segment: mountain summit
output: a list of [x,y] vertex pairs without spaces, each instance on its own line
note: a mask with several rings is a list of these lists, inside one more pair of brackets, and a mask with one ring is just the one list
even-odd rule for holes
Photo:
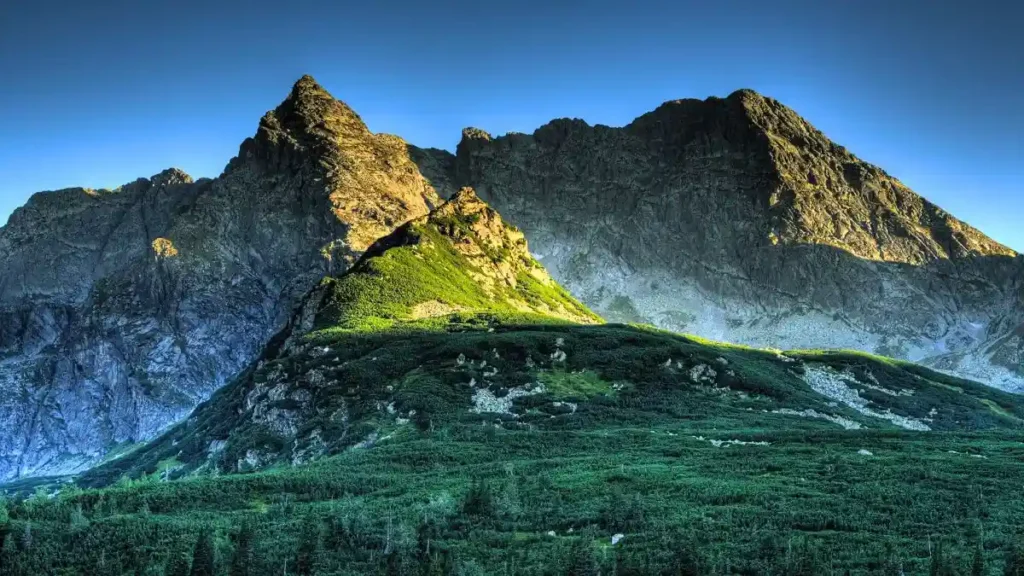
[[0,231],[0,374],[0,479],[76,471],[100,459],[110,449],[153,437],[241,371],[288,319],[297,301],[326,274],[343,272],[371,243],[408,220],[423,215],[442,201],[408,156],[407,145],[398,137],[372,134],[352,110],[334,98],[309,77],[303,77],[277,109],[267,113],[219,178],[194,181],[180,170],[168,170],[113,190],[72,189],[35,194]]
[[494,137],[479,129],[466,129],[455,155],[433,149],[413,153],[424,174],[442,189],[470,186],[524,232],[553,277],[608,320],[649,322],[665,328],[757,346],[853,348],[913,360],[1012,390],[1024,390],[1024,258],[935,206],[877,167],[860,160],[779,102],[745,89],[724,98],[672,100],[621,128],[589,125],[582,120],[556,119],[532,133]]
[[917,264],[939,259],[958,259],[985,256],[1016,256],[1014,251],[998,243],[919,196],[883,170],[860,160],[843,147],[836,144],[788,107],[751,91],[741,91],[729,97],[739,101],[759,137],[766,138],[774,167],[777,190],[767,201],[773,210],[775,228],[768,237],[772,240],[792,244],[808,243],[834,246],[866,259]]
[[598,317],[564,291],[529,254],[525,238],[518,230],[503,223],[499,215],[478,198],[472,189],[464,188],[427,216],[413,220],[372,245],[347,275],[337,280],[326,279],[315,321],[316,325],[353,329],[362,326],[385,327],[404,320],[446,315],[452,313],[534,314],[586,323],[597,321]]

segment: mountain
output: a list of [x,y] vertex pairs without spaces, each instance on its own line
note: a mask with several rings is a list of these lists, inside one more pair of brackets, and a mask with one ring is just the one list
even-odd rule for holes
[[[743,90],[726,98],[669,102],[623,128],[591,127],[579,120],[557,120],[530,134],[495,137],[467,128],[456,154],[415,148],[394,136],[371,133],[356,113],[305,76],[280,106],[267,114],[218,178],[197,180],[173,169],[112,191],[75,189],[35,194],[0,230],[0,443],[0,480],[77,472],[160,434],[246,369],[324,276],[339,276],[379,239],[469,185],[521,230],[556,281],[610,321],[642,322],[721,340],[779,348],[850,348],[924,362],[930,367],[1018,391],[1024,354],[1024,260],[918,196],[874,166],[861,162],[777,102]],[[450,311],[425,301],[417,315]],[[504,256],[489,249],[470,260]],[[459,287],[439,278],[438,285],[457,292]]]
[[1024,391],[1024,259],[921,197],[876,166],[861,161],[782,104],[746,89],[724,98],[670,101],[621,128],[589,125],[582,120],[556,119],[530,135],[514,133],[496,138],[477,128],[466,129],[455,155],[439,150],[414,150],[413,158],[440,191],[468,185],[526,233],[537,257],[566,288],[609,320],[649,322],[667,329],[756,346],[850,348],[911,360],[1008,390]]
[[[565,292],[529,254],[522,233],[510,227],[467,187],[426,216],[412,220],[370,246],[359,261],[339,278],[327,277],[304,298],[286,328],[272,340],[257,364],[203,405],[189,419],[149,445],[108,465],[110,469],[155,467],[159,462],[187,463],[190,470],[207,463],[210,456],[217,471],[236,471],[282,461],[295,463],[369,441],[361,431],[384,406],[394,415],[397,400],[405,413],[430,418],[430,407],[452,397],[452,392],[433,390],[417,376],[428,376],[421,365],[413,370],[409,363],[435,364],[436,345],[452,346],[458,338],[454,333],[521,324],[598,323],[602,320]],[[386,399],[382,385],[408,380],[411,397]],[[388,346],[395,348],[393,357],[384,353]]]
[[357,574],[648,574],[655,573],[726,574],[921,573],[929,564],[953,570],[973,554],[995,566],[1019,535],[1024,398],[908,363],[854,352],[772,351],[718,343],[638,325],[606,324],[559,286],[530,254],[524,236],[466,188],[450,200],[372,244],[347,272],[325,278],[307,293],[289,321],[242,374],[159,438],[109,461],[67,484],[36,480],[36,496],[0,506],[0,539],[12,538],[0,559],[9,574],[157,572],[202,556],[204,537],[213,541],[209,562],[236,573]]
[[602,320],[563,290],[529,254],[522,232],[508,225],[467,187],[428,215],[414,220],[369,247],[361,259],[339,278],[326,278],[305,297],[288,326],[273,339],[256,364],[160,439],[86,475],[87,483],[111,483],[123,475],[215,473],[249,471],[279,464],[294,465],[376,443],[416,427],[423,429],[494,419],[494,426],[558,428],[578,415],[579,427],[608,421],[636,424],[663,422],[704,430],[708,421],[776,430],[800,427],[806,418],[832,428],[931,431],[1024,430],[1024,399],[906,363],[846,352],[767,352],[630,326],[602,326]]
[[398,137],[372,134],[356,114],[308,77],[303,77],[282,104],[262,118],[255,136],[246,140],[219,178],[195,180],[176,169],[111,190],[70,189],[36,194],[0,230],[0,428],[0,479],[77,471],[95,462],[115,445],[126,446],[153,437],[239,373],[287,320],[296,302],[325,274],[346,269],[371,243],[407,220],[424,215],[441,200],[408,156],[407,145]]

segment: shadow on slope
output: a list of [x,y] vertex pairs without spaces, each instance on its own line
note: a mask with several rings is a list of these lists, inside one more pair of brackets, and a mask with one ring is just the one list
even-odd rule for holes
[[[152,443],[84,475],[84,485],[106,485],[123,477],[164,477],[254,470],[281,465],[294,465],[355,450],[370,449],[398,438],[433,437],[462,427],[482,425],[525,432],[665,427],[700,435],[716,429],[753,442],[791,432],[802,436],[833,435],[847,427],[899,431],[900,424],[878,415],[890,414],[926,424],[929,430],[1021,429],[1024,405],[1016,396],[906,363],[855,353],[774,352],[714,343],[639,326],[615,325],[584,326],[544,317],[459,314],[405,324],[399,329],[380,332],[323,330],[309,334],[288,352],[265,357],[196,410],[192,417]],[[809,369],[838,374],[871,413],[815,390],[804,377]]]

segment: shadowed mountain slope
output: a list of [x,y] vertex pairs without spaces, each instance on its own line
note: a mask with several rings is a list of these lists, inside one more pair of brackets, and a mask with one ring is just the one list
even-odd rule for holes
[[343,271],[370,243],[409,219],[426,214],[440,199],[407,155],[407,145],[397,137],[371,134],[357,114],[305,76],[281,105],[264,116],[254,137],[247,139],[219,178],[195,181],[179,170],[169,170],[112,191],[73,189],[35,194],[0,231],[0,434],[0,479],[76,471],[100,459],[111,447],[146,440],[179,419],[245,367],[286,320],[298,299],[326,273]]
[[466,129],[455,156],[440,150],[412,150],[424,174],[442,191],[469,185],[526,234],[535,253],[560,283],[609,320],[649,322],[665,328],[757,346],[851,348],[917,361],[1013,391],[1024,385],[1024,259],[922,198],[877,167],[861,161],[783,105],[746,89],[724,98],[670,101],[621,128],[588,125],[582,120],[557,119],[532,133],[492,137],[481,129]]

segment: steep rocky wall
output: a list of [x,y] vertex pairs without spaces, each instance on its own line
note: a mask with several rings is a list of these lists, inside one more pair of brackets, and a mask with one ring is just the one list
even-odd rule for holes
[[247,140],[219,178],[194,182],[185,174],[173,169],[112,191],[68,190],[36,194],[0,231],[0,373],[0,480],[23,476],[72,472],[97,461],[113,446],[146,440],[185,415],[198,403],[242,370],[281,326],[300,297],[325,274],[342,272],[373,240],[440,203],[436,193],[409,158],[406,144],[396,137],[371,134],[357,115],[306,76],[279,107],[264,117],[255,136]]
[[591,126],[580,120],[555,120],[530,134],[511,134],[496,138],[479,129],[466,129],[455,156],[439,150],[416,150],[413,155],[424,174],[443,190],[472,185],[482,198],[523,229],[535,253],[556,279],[609,320],[647,322],[716,339],[780,348],[835,347],[861,349],[917,360],[1007,389],[1023,389],[1024,265],[1021,257],[933,205],[875,166],[862,162],[780,103],[744,89],[724,99],[671,101],[624,127]]

